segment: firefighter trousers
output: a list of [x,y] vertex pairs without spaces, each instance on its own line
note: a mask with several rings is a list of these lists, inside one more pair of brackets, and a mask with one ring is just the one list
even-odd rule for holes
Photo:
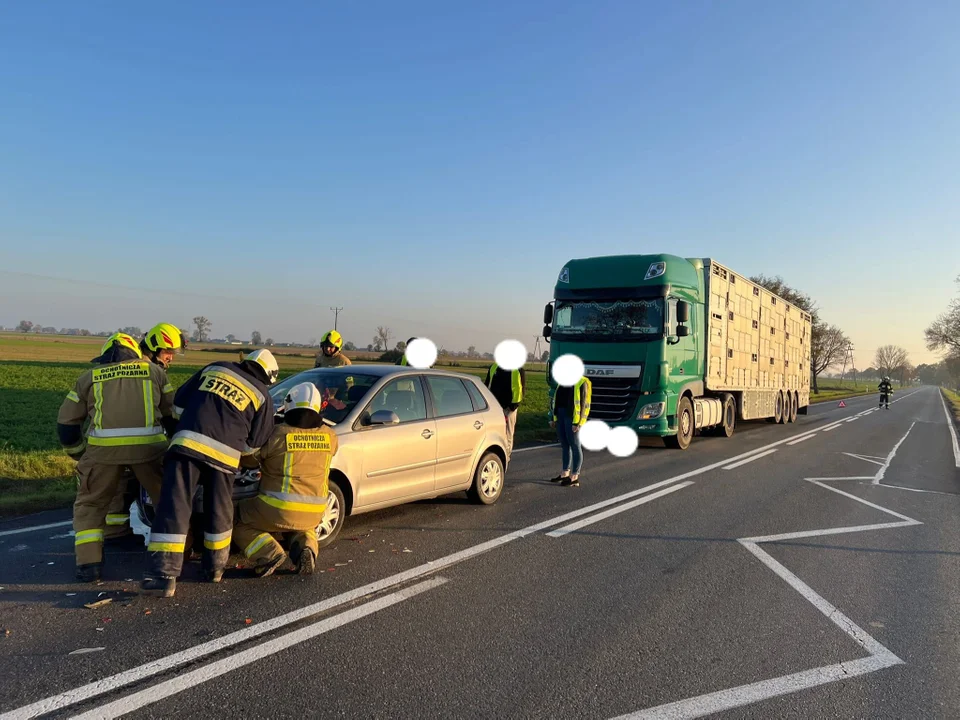
[[240,501],[238,508],[238,519],[234,532],[234,542],[255,565],[268,564],[284,553],[282,546],[274,536],[278,534],[292,534],[290,549],[297,548],[301,551],[308,548],[316,557],[318,550],[316,527],[323,518],[324,511],[314,512],[303,512],[286,510],[270,506],[257,497]]
[[168,452],[165,459],[163,481],[145,559],[145,577],[177,579],[181,573],[194,499],[198,486],[203,487],[203,569],[208,571],[223,570],[229,557],[233,523],[233,486],[234,474],[213,467],[202,461],[174,452]]
[[78,491],[74,506],[75,553],[77,566],[102,562],[105,531],[111,523],[116,498],[126,487],[125,468],[129,467],[139,481],[151,495],[159,492],[162,479],[162,455],[152,462],[128,466],[97,464],[84,455],[77,465]]

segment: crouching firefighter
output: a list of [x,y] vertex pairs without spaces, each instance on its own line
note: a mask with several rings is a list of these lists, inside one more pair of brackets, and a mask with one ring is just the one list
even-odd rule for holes
[[[161,462],[169,440],[166,433],[175,423],[173,416],[173,390],[162,368],[144,360],[136,341],[129,335],[118,333],[108,338],[94,362],[98,365],[82,374],[61,406],[57,422],[59,439],[67,454],[77,460],[78,491],[74,507],[75,549],[78,581],[91,582],[101,579],[104,536],[114,499],[122,492],[126,482],[125,467],[129,467],[136,478],[154,500],[158,497],[162,478]],[[83,427],[85,420],[87,424],[85,439]]]
[[250,454],[267,442],[274,428],[274,405],[266,387],[276,381],[279,371],[275,358],[268,350],[260,349],[249,354],[239,363],[223,361],[213,363],[200,370],[176,392],[173,409],[180,419],[165,459],[163,482],[147,549],[142,590],[149,595],[172,597],[181,571],[194,498],[198,485],[203,487],[204,548],[202,565],[206,581],[220,582],[229,555],[233,525],[233,484],[242,454]]
[[336,434],[321,419],[322,395],[313,383],[306,382],[293,387],[285,398],[283,423],[276,427],[270,439],[259,451],[261,477],[258,496],[241,501],[238,508],[239,517],[234,532],[234,542],[254,564],[254,573],[259,577],[266,577],[284,564],[288,557],[273,534],[295,532],[290,544],[290,557],[301,575],[313,574],[318,548],[316,529],[323,518],[326,508],[330,463],[339,446]]

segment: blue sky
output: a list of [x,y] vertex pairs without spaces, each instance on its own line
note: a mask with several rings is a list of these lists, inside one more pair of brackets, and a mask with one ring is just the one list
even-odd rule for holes
[[167,320],[184,324],[201,312],[214,321],[214,333],[246,336],[255,328],[280,340],[318,337],[332,322],[331,305],[344,306],[339,325],[347,338],[366,346],[378,324],[390,325],[399,340],[418,333],[448,347],[490,348],[507,336],[531,342],[560,267],[572,256],[661,251],[716,258],[743,273],[779,274],[816,297],[828,319],[849,331],[864,366],[878,344],[894,341],[911,350],[915,362],[926,360],[921,330],[952,297],[960,267],[960,88],[959,4],[951,2],[536,2],[192,3],[51,2],[11,4],[0,25],[0,325],[20,320],[97,329]]

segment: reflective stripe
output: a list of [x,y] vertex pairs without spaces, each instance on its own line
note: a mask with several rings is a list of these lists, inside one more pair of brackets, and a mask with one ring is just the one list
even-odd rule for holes
[[78,395],[75,391],[70,391],[65,398],[75,403],[80,403],[80,399]]
[[174,405],[173,410],[173,417],[178,420],[182,415],[184,411],[184,408]]
[[282,492],[285,493],[289,493],[291,488],[293,464],[293,453],[288,452],[284,454]]
[[155,426],[148,427],[124,428],[100,429],[91,430],[88,434],[88,438],[106,438],[123,437],[152,436],[163,432],[162,426]]
[[103,400],[102,391],[102,384],[98,383],[94,384],[95,408],[94,420],[93,425],[95,429],[100,429],[102,425],[102,404]]
[[249,380],[238,373],[226,367],[220,366],[209,366],[203,373],[204,376],[213,376],[222,375],[227,376],[233,381],[241,385],[248,395],[253,403],[257,411],[264,402],[264,398],[261,392],[251,385]]
[[162,433],[148,436],[130,436],[111,438],[98,438],[94,437],[88,439],[88,444],[92,446],[109,447],[132,446],[166,443],[167,439],[166,435]]
[[204,548],[212,550],[219,550],[230,546],[232,535],[232,531],[228,531],[220,534],[214,534],[204,533]]
[[187,538],[186,534],[155,533],[151,533],[150,540],[154,542],[163,543],[174,543],[185,544]]
[[153,384],[152,380],[143,380],[145,421],[144,427],[149,428],[155,425],[155,408],[153,394]]
[[106,525],[111,526],[124,525],[128,523],[130,518],[129,514],[108,514],[106,517]]
[[168,394],[173,392],[174,390],[172,384],[168,383],[167,384],[163,386],[162,391],[163,394]]
[[64,447],[63,450],[68,454],[77,454],[84,450],[86,446],[86,441],[82,441],[76,445],[68,447]]
[[96,542],[103,542],[104,535],[103,530],[97,529],[87,530],[77,532],[75,538],[75,545],[79,545]]
[[185,543],[165,543],[152,541],[148,544],[147,551],[150,552],[158,552],[183,553],[185,549]]
[[280,509],[305,512],[320,513],[325,510],[326,502],[326,497],[306,496],[288,493],[270,492],[263,492],[258,496],[262,501],[271,506]]
[[179,446],[193,450],[207,456],[232,468],[237,468],[239,464],[241,453],[220,442],[194,431],[183,430],[177,432],[173,437],[170,443],[170,447]]
[[244,552],[246,557],[250,558],[272,540],[273,540],[272,536],[266,533],[261,533],[245,548]]

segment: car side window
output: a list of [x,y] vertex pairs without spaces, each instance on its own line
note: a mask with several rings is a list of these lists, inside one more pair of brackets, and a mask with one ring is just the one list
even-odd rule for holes
[[474,412],[474,407],[469,394],[462,381],[454,377],[427,376],[427,381],[434,399],[436,414],[438,418],[446,417]]
[[488,409],[488,404],[474,381],[464,381],[473,402],[474,409],[477,411],[483,411]]
[[425,420],[427,416],[424,391],[420,379],[416,377],[404,377],[390,382],[377,393],[366,413],[368,417],[379,410],[389,410],[396,413],[401,423]]

